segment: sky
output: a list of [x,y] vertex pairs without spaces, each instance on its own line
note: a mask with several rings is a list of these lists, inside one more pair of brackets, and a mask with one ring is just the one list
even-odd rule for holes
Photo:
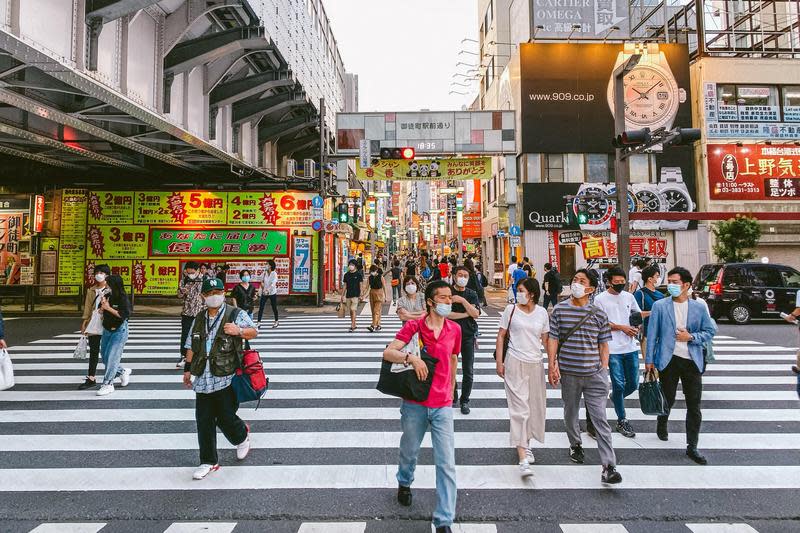
[[[461,42],[465,38],[477,39],[478,31],[477,0],[322,0],[330,20],[346,70],[359,75],[359,110],[363,112],[379,111],[460,110],[463,105],[469,105],[477,93],[477,86],[473,81],[471,90],[458,86],[451,86],[455,72],[464,72],[470,67],[456,66],[457,62],[476,63],[477,55],[459,54],[460,50],[477,51],[477,43]],[[463,92],[470,92],[470,96],[449,93],[451,89]]]

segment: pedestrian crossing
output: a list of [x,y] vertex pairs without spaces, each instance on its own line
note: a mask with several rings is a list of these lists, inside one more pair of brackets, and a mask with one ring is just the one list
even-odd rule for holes
[[[85,375],[87,363],[71,358],[78,332],[44,338],[11,349],[17,385],[0,396],[0,495],[87,495],[83,502],[117,493],[137,495],[125,501],[144,510],[174,494],[212,491],[220,501],[237,502],[243,493],[283,499],[275,509],[259,508],[260,518],[278,514],[299,517],[308,510],[303,499],[290,496],[311,489],[320,503],[310,514],[323,518],[364,518],[402,513],[393,501],[399,437],[399,401],[375,391],[382,350],[401,325],[395,316],[382,316],[383,331],[368,333],[361,315],[358,332],[348,333],[349,317],[306,315],[282,319],[278,329],[264,328],[251,344],[263,355],[271,386],[258,411],[246,404],[238,413],[251,424],[253,449],[247,460],[237,464],[232,446],[220,435],[221,470],[201,482],[190,479],[198,458],[194,421],[194,393],[181,387],[181,371],[175,368],[181,323],[176,319],[133,318],[122,364],[134,370],[130,385],[102,398],[76,388]],[[632,502],[641,494],[675,490],[709,499],[723,491],[795,491],[800,488],[800,407],[790,369],[797,349],[720,335],[715,340],[716,360],[704,375],[702,449],[709,459],[709,466],[697,466],[685,458],[684,403],[680,394],[670,421],[670,441],[656,439],[654,418],[641,414],[636,393],[627,399],[628,414],[638,437],[613,436],[623,483],[612,490],[601,484],[596,443],[585,434],[586,465],[569,463],[560,390],[548,388],[545,444],[534,443],[534,476],[523,481],[518,474],[514,451],[508,445],[508,417],[502,380],[495,374],[492,354],[500,317],[481,315],[471,415],[454,412],[458,487],[467,494],[509,491],[534,497],[541,491],[570,491],[587,499],[602,498],[610,489]],[[413,488],[423,491],[436,487],[430,440],[426,436]],[[485,515],[479,508],[459,506],[458,517],[466,522]],[[427,517],[434,507],[431,500],[413,506],[416,519]],[[698,523],[697,533],[752,531],[743,529],[709,529]],[[361,509],[349,500],[356,493],[370,505]],[[607,416],[615,418],[610,401]]]

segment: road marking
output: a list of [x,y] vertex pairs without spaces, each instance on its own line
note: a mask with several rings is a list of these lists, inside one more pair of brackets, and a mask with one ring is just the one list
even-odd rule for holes
[[710,523],[695,523],[693,524],[687,523],[686,527],[690,529],[693,533],[758,533],[756,529],[747,524],[741,523],[714,524]]
[[364,533],[367,526],[367,522],[343,522],[339,523],[325,522],[318,522],[314,523],[310,522],[303,522],[297,532],[298,533]]
[[628,533],[628,530],[621,524],[607,524],[588,523],[584,524],[560,524],[560,527],[563,533]]
[[88,523],[53,523],[41,524],[28,533],[97,533],[107,525],[106,523],[100,523],[90,522]]
[[234,522],[177,522],[171,524],[170,527],[165,530],[164,533],[232,533],[237,524]]

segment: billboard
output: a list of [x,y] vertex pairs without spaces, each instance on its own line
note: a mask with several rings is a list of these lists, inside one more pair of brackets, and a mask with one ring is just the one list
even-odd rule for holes
[[366,169],[356,160],[356,177],[361,180],[428,181],[447,179],[448,180],[486,180],[492,177],[491,166],[491,158],[487,157],[474,158],[445,159],[433,160],[393,160],[381,159]]
[[515,111],[463,111],[453,112],[341,113],[337,114],[337,154],[360,156],[362,141],[368,141],[371,156],[378,155],[381,148],[412,147],[420,154],[485,154],[516,153],[515,130]]
[[614,119],[611,106],[613,70],[635,52],[643,54],[638,65],[625,77],[626,99],[626,129],[691,127],[691,104],[687,94],[690,86],[688,49],[685,45],[671,44],[626,45],[618,44],[551,44],[528,43],[520,45],[521,89],[521,153],[613,153]]
[[707,149],[709,196],[713,200],[780,200],[785,201],[800,200],[800,146],[773,146],[757,144],[738,146],[731,144],[715,145],[709,144]]
[[773,85],[755,86],[703,82],[703,103],[706,122],[706,136],[711,139],[732,139],[797,140],[800,136],[800,99],[795,86],[777,86]]
[[531,32],[538,39],[601,39],[608,37],[615,39],[621,39],[630,37],[630,26],[628,13],[629,3],[625,0],[585,0],[561,2],[554,2],[550,0],[532,0]]

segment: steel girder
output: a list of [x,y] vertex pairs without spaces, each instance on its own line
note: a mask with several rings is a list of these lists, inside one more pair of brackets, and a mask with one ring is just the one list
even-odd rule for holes
[[289,154],[297,152],[315,144],[319,144],[319,133],[312,133],[295,139],[289,140],[285,143],[280,143],[279,141],[278,148],[279,152],[283,154]]
[[235,80],[219,84],[210,92],[209,102],[211,105],[222,106],[229,105],[244,99],[261,94],[269,90],[285,87],[291,87],[295,85],[295,80],[293,80],[289,71],[269,71],[264,73],[253,74],[242,79]]
[[232,122],[234,125],[256,120],[264,116],[281,111],[287,110],[299,106],[311,105],[305,98],[297,98],[291,92],[281,94],[252,101],[238,103],[233,105],[233,118]]
[[20,150],[2,145],[0,145],[0,153],[15,157],[27,159],[48,165],[67,169],[80,170],[85,170],[86,167],[47,157],[39,154]]
[[99,19],[104,23],[111,21],[136,12],[152,5],[156,4],[161,0],[86,0],[86,20]]
[[279,122],[272,126],[260,128],[258,132],[259,138],[259,142],[266,142],[296,134],[305,129],[315,127],[320,123],[317,117],[300,117],[284,122]]
[[260,49],[267,50],[271,45],[265,37],[265,28],[260,26],[235,28],[205,35],[201,37],[181,42],[174,47],[164,59],[164,74],[188,71],[197,66],[205,64],[240,50],[253,50]]

